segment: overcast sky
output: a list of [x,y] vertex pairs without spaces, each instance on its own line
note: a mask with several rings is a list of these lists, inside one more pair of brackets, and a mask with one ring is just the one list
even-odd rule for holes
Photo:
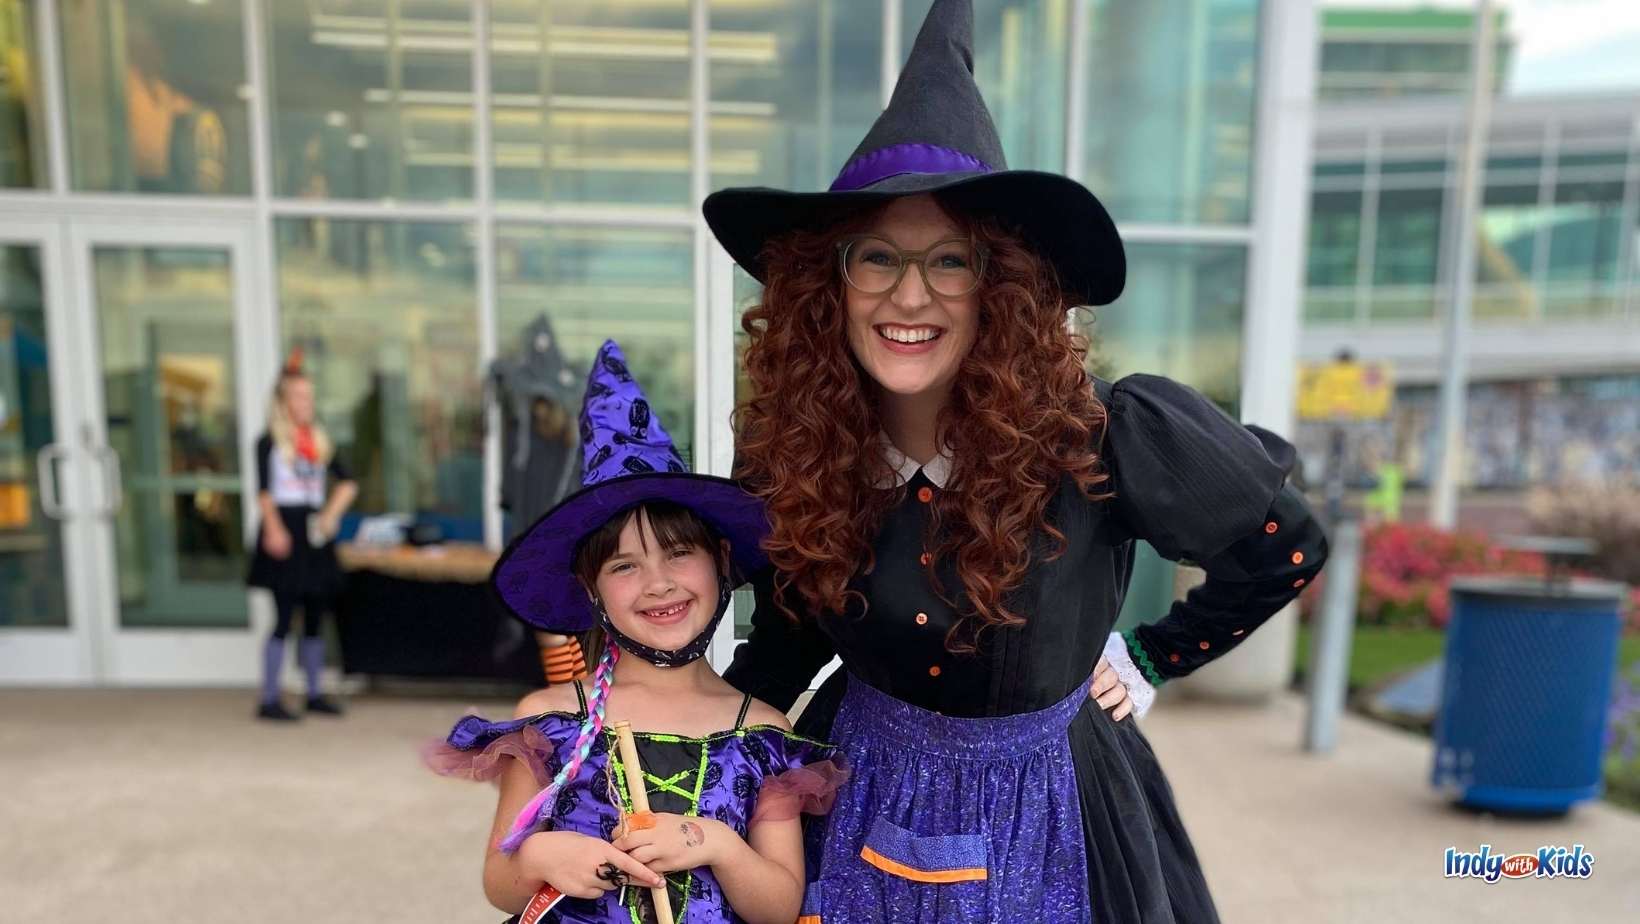
[[[1494,5],[1509,9],[1509,32],[1515,37],[1517,53],[1510,77],[1509,92],[1522,94],[1589,91],[1640,91],[1640,0],[1494,0]],[[1475,9],[1475,3],[1446,0],[1321,0],[1323,7],[1431,7],[1443,9]]]

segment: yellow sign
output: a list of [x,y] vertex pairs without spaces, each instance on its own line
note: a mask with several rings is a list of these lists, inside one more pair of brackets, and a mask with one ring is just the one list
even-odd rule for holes
[[1301,365],[1298,402],[1298,413],[1302,420],[1358,420],[1381,419],[1389,415],[1393,397],[1393,381],[1388,363],[1373,362],[1333,361],[1334,362]]

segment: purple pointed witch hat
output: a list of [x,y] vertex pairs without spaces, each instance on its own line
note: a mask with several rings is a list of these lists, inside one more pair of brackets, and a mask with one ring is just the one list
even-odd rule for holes
[[744,580],[767,563],[760,542],[770,532],[763,503],[729,479],[690,472],[629,369],[617,343],[605,341],[589,373],[580,419],[583,448],[582,488],[545,513],[505,549],[491,575],[491,585],[506,607],[525,622],[547,631],[573,634],[594,626],[597,614],[573,570],[575,551],[585,537],[617,515],[647,501],[668,501],[688,507],[730,541],[735,573],[730,582]]

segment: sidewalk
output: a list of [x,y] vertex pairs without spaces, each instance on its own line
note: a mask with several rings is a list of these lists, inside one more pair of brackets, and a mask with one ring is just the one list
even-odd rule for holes
[[[494,806],[490,788],[440,779],[420,769],[414,751],[421,742],[447,728],[469,703],[374,696],[356,701],[346,719],[273,727],[253,722],[247,691],[2,691],[0,695],[0,919],[23,922],[330,922],[500,922],[479,891],[479,865]],[[1425,785],[1429,747],[1422,740],[1354,718],[1345,722],[1337,755],[1315,759],[1297,751],[1302,702],[1287,697],[1264,709],[1164,701],[1144,724],[1172,780],[1227,924],[1305,922],[1640,921],[1640,816],[1596,804],[1555,822],[1506,821],[1448,810]],[[1441,876],[1444,848],[1523,851],[1577,841],[1598,858],[1588,881],[1448,881]],[[508,707],[489,702],[492,716]]]

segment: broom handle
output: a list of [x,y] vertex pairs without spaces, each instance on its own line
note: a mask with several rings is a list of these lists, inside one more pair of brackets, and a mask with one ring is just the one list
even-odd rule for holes
[[[624,767],[628,792],[634,813],[650,811],[641,765],[629,721],[620,721],[612,724],[617,739],[622,763]],[[658,924],[675,924],[667,889],[664,880],[662,885],[650,889],[656,912]]]

